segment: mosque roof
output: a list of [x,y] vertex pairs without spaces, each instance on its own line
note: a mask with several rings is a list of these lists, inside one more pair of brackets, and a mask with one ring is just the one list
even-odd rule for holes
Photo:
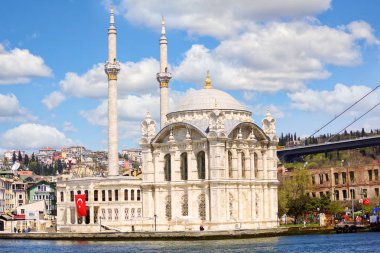
[[216,89],[212,88],[211,81],[208,72],[204,88],[196,91],[191,91],[174,110],[176,112],[180,111],[207,110],[213,109],[230,110],[240,110],[247,111],[247,109],[242,105],[234,98],[226,92]]

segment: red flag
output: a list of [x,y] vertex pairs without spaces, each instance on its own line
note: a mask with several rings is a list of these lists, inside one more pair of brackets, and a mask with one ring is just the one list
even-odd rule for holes
[[363,201],[363,205],[369,205],[370,204],[370,200],[368,199],[364,199]]
[[83,194],[81,195],[75,195],[75,199],[77,210],[78,216],[87,216],[86,204],[85,199],[85,195]]

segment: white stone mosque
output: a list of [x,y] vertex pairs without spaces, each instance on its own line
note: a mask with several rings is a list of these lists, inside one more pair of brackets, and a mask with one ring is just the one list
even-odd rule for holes
[[[140,141],[143,152],[142,166],[143,178],[119,175],[118,161],[117,116],[116,104],[117,98],[117,75],[120,70],[116,57],[116,29],[114,25],[114,14],[111,8],[110,25],[108,30],[109,56],[105,68],[109,85],[109,164],[107,177],[79,178],[57,183],[57,231],[90,232],[98,232],[107,229],[118,231],[181,231],[188,230],[199,231],[201,225],[206,230],[257,229],[277,227],[277,164],[276,147],[278,140],[275,127],[275,120],[268,111],[262,122],[262,129],[252,121],[252,113],[230,95],[214,88],[208,72],[203,89],[192,92],[185,97],[173,112],[169,112],[169,83],[172,77],[168,70],[167,57],[167,42],[164,19],[162,23],[162,31],[160,41],[160,71],[157,75],[160,89],[160,127],[158,132],[155,122],[148,112],[141,124],[142,135]],[[75,194],[86,194],[86,198],[88,213],[87,217],[77,217],[74,199]]]

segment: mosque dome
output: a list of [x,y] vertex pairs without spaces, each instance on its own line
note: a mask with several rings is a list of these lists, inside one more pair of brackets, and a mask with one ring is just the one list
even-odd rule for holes
[[185,111],[204,110],[220,109],[223,110],[232,110],[247,111],[247,109],[237,101],[237,100],[227,93],[217,89],[213,89],[211,85],[211,81],[208,72],[204,88],[196,91],[191,91],[181,102],[175,109],[175,112]]

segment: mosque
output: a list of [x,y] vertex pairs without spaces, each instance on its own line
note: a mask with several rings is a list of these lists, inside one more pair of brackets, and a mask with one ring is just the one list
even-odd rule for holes
[[[229,94],[214,88],[208,72],[203,88],[190,93],[179,103],[173,112],[169,112],[169,84],[172,76],[168,69],[167,58],[167,42],[164,19],[162,23],[162,29],[160,41],[160,72],[156,74],[160,89],[160,125],[159,130],[148,112],[141,124],[141,133],[140,144],[143,154],[142,163],[143,179],[119,175],[118,162],[117,117],[116,103],[117,99],[117,76],[121,68],[116,57],[116,33],[113,10],[111,9],[108,33],[108,60],[104,67],[108,78],[108,105],[109,161],[107,177],[71,179],[67,181],[57,183],[57,231],[97,232],[107,229],[118,231],[171,231],[198,230],[202,227],[207,230],[256,229],[272,228],[277,226],[277,189],[278,185],[276,148],[278,141],[276,134],[275,120],[268,111],[262,122],[262,129],[252,121],[252,113]],[[78,217],[75,206],[74,194],[86,194],[87,217]]]

